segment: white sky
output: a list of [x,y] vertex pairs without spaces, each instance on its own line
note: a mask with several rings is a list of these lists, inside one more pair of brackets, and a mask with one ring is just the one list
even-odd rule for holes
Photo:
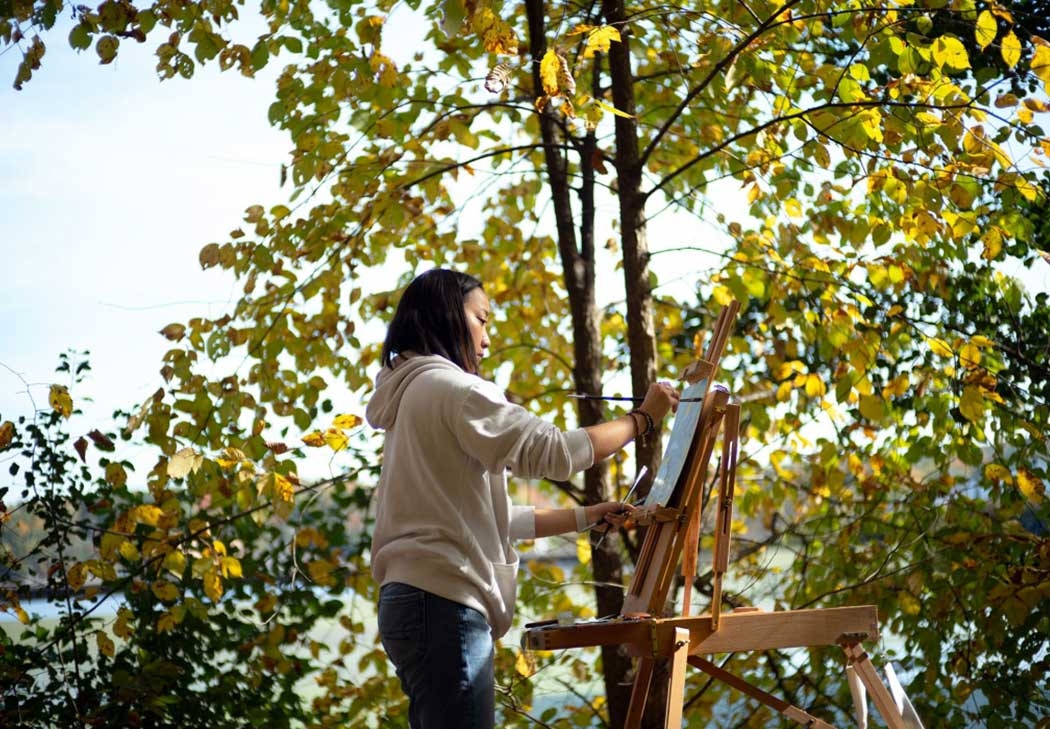
[[129,407],[159,387],[161,356],[170,343],[156,332],[168,323],[226,310],[237,293],[227,275],[201,271],[196,254],[206,242],[225,241],[248,204],[280,202],[288,193],[279,189],[279,168],[288,144],[282,133],[269,127],[265,114],[273,94],[272,73],[253,82],[235,73],[219,74],[215,68],[199,69],[195,79],[158,82],[152,46],[125,41],[114,64],[102,67],[91,50],[78,55],[68,47],[63,29],[48,37],[44,64],[20,93],[12,88],[17,50],[0,57],[0,284],[0,417],[7,420],[32,411],[22,383],[7,367],[29,382],[38,407],[47,405],[47,383],[59,381],[53,371],[61,351],[90,349],[93,373],[74,396],[95,398],[94,412],[103,420],[115,407]]

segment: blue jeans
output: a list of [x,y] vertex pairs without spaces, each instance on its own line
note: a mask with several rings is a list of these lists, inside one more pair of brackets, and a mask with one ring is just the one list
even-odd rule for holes
[[495,720],[493,644],[489,625],[483,615],[476,610],[402,583],[388,583],[381,588],[378,612],[378,627],[383,646],[394,665],[403,689],[409,700],[409,718],[411,729],[493,729]]

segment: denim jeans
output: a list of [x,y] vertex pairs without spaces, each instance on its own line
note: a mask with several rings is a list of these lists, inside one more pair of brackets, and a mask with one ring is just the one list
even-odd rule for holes
[[493,645],[490,628],[484,616],[476,610],[402,583],[388,583],[381,588],[378,615],[378,627],[383,646],[394,665],[404,691],[409,699],[409,718],[411,729],[493,729],[495,719]]

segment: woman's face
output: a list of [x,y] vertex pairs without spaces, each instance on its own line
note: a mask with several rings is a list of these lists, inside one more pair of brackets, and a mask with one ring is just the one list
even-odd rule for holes
[[491,315],[488,297],[481,288],[474,288],[464,297],[464,309],[467,325],[473,342],[474,372],[479,371],[481,360],[490,344],[487,332],[487,325]]

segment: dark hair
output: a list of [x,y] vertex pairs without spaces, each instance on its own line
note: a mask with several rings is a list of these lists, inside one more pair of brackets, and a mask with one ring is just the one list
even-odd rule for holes
[[382,364],[389,367],[397,354],[410,351],[422,355],[441,355],[468,372],[475,372],[474,345],[465,317],[464,300],[470,292],[483,286],[474,276],[447,269],[436,268],[419,275],[408,286],[403,293],[387,332],[382,351]]

